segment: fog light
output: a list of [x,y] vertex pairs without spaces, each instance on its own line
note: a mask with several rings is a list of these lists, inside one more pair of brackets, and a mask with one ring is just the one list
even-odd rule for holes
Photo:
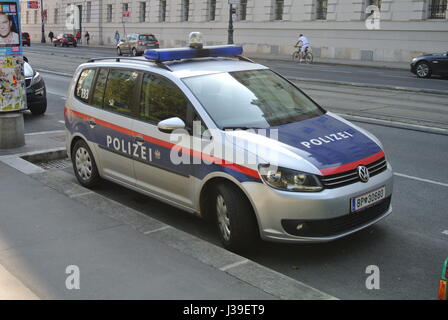
[[300,230],[304,228],[305,227],[305,223],[300,223],[302,224],[298,224],[296,228],[296,230]]

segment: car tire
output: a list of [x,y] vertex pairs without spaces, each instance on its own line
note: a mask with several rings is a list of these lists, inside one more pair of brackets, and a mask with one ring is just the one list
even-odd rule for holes
[[98,184],[100,180],[99,173],[92,153],[88,145],[84,140],[80,139],[75,144],[72,151],[71,156],[74,172],[77,179],[80,184],[84,187],[88,188],[92,188]]
[[432,70],[428,62],[424,61],[420,62],[416,65],[416,73],[417,77],[422,78],[427,78],[431,77]]
[[57,43],[54,43],[54,47],[57,47]]
[[122,56],[122,52],[120,48],[117,48],[117,52],[118,56]]
[[47,108],[47,101],[46,99],[39,105],[35,105],[30,107],[29,109],[34,116],[38,116],[42,115],[46,112]]
[[230,183],[219,183],[216,187],[213,193],[211,206],[214,211],[214,216],[216,220],[216,224],[222,244],[228,250],[236,252],[241,252],[251,248],[259,238],[258,225],[251,206],[247,199],[238,188]]
[[76,48],[77,46],[77,44],[73,44],[73,47]]

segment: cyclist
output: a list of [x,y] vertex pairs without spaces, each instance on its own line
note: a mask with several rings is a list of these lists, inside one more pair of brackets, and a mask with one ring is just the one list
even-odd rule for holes
[[306,37],[302,34],[301,33],[295,46],[296,47],[298,47],[300,51],[299,53],[300,55],[300,62],[302,62],[306,52],[310,44],[307,37]]

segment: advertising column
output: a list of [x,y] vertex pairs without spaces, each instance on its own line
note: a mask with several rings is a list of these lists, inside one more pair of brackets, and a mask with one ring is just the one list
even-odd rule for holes
[[10,0],[8,1],[0,0],[0,149],[15,148],[24,145],[24,124],[22,111],[26,109],[26,91],[24,75],[22,46],[21,42],[20,11],[19,0]]

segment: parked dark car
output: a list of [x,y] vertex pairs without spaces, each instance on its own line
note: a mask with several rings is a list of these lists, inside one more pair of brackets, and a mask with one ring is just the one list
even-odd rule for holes
[[25,32],[22,32],[22,44],[23,46],[27,45],[29,47],[31,44],[30,36],[29,33]]
[[24,58],[24,71],[26,87],[27,101],[28,110],[29,109],[33,115],[41,115],[45,113],[47,108],[46,87],[43,79],[41,75],[33,69],[26,58]]
[[159,42],[153,34],[128,34],[125,39],[120,40],[117,46],[117,54],[120,56],[124,54],[129,54],[134,56],[138,56],[143,54],[146,49],[150,49],[159,48]]
[[448,52],[444,53],[436,54],[429,54],[420,56],[413,59],[411,63],[411,72],[415,74],[420,78],[429,78],[433,75],[448,75]]
[[67,47],[71,45],[74,47],[77,47],[77,41],[74,35],[72,34],[62,34],[64,35],[59,35],[55,40],[54,38],[53,43],[55,47],[59,45],[60,46],[62,47],[67,46]]

